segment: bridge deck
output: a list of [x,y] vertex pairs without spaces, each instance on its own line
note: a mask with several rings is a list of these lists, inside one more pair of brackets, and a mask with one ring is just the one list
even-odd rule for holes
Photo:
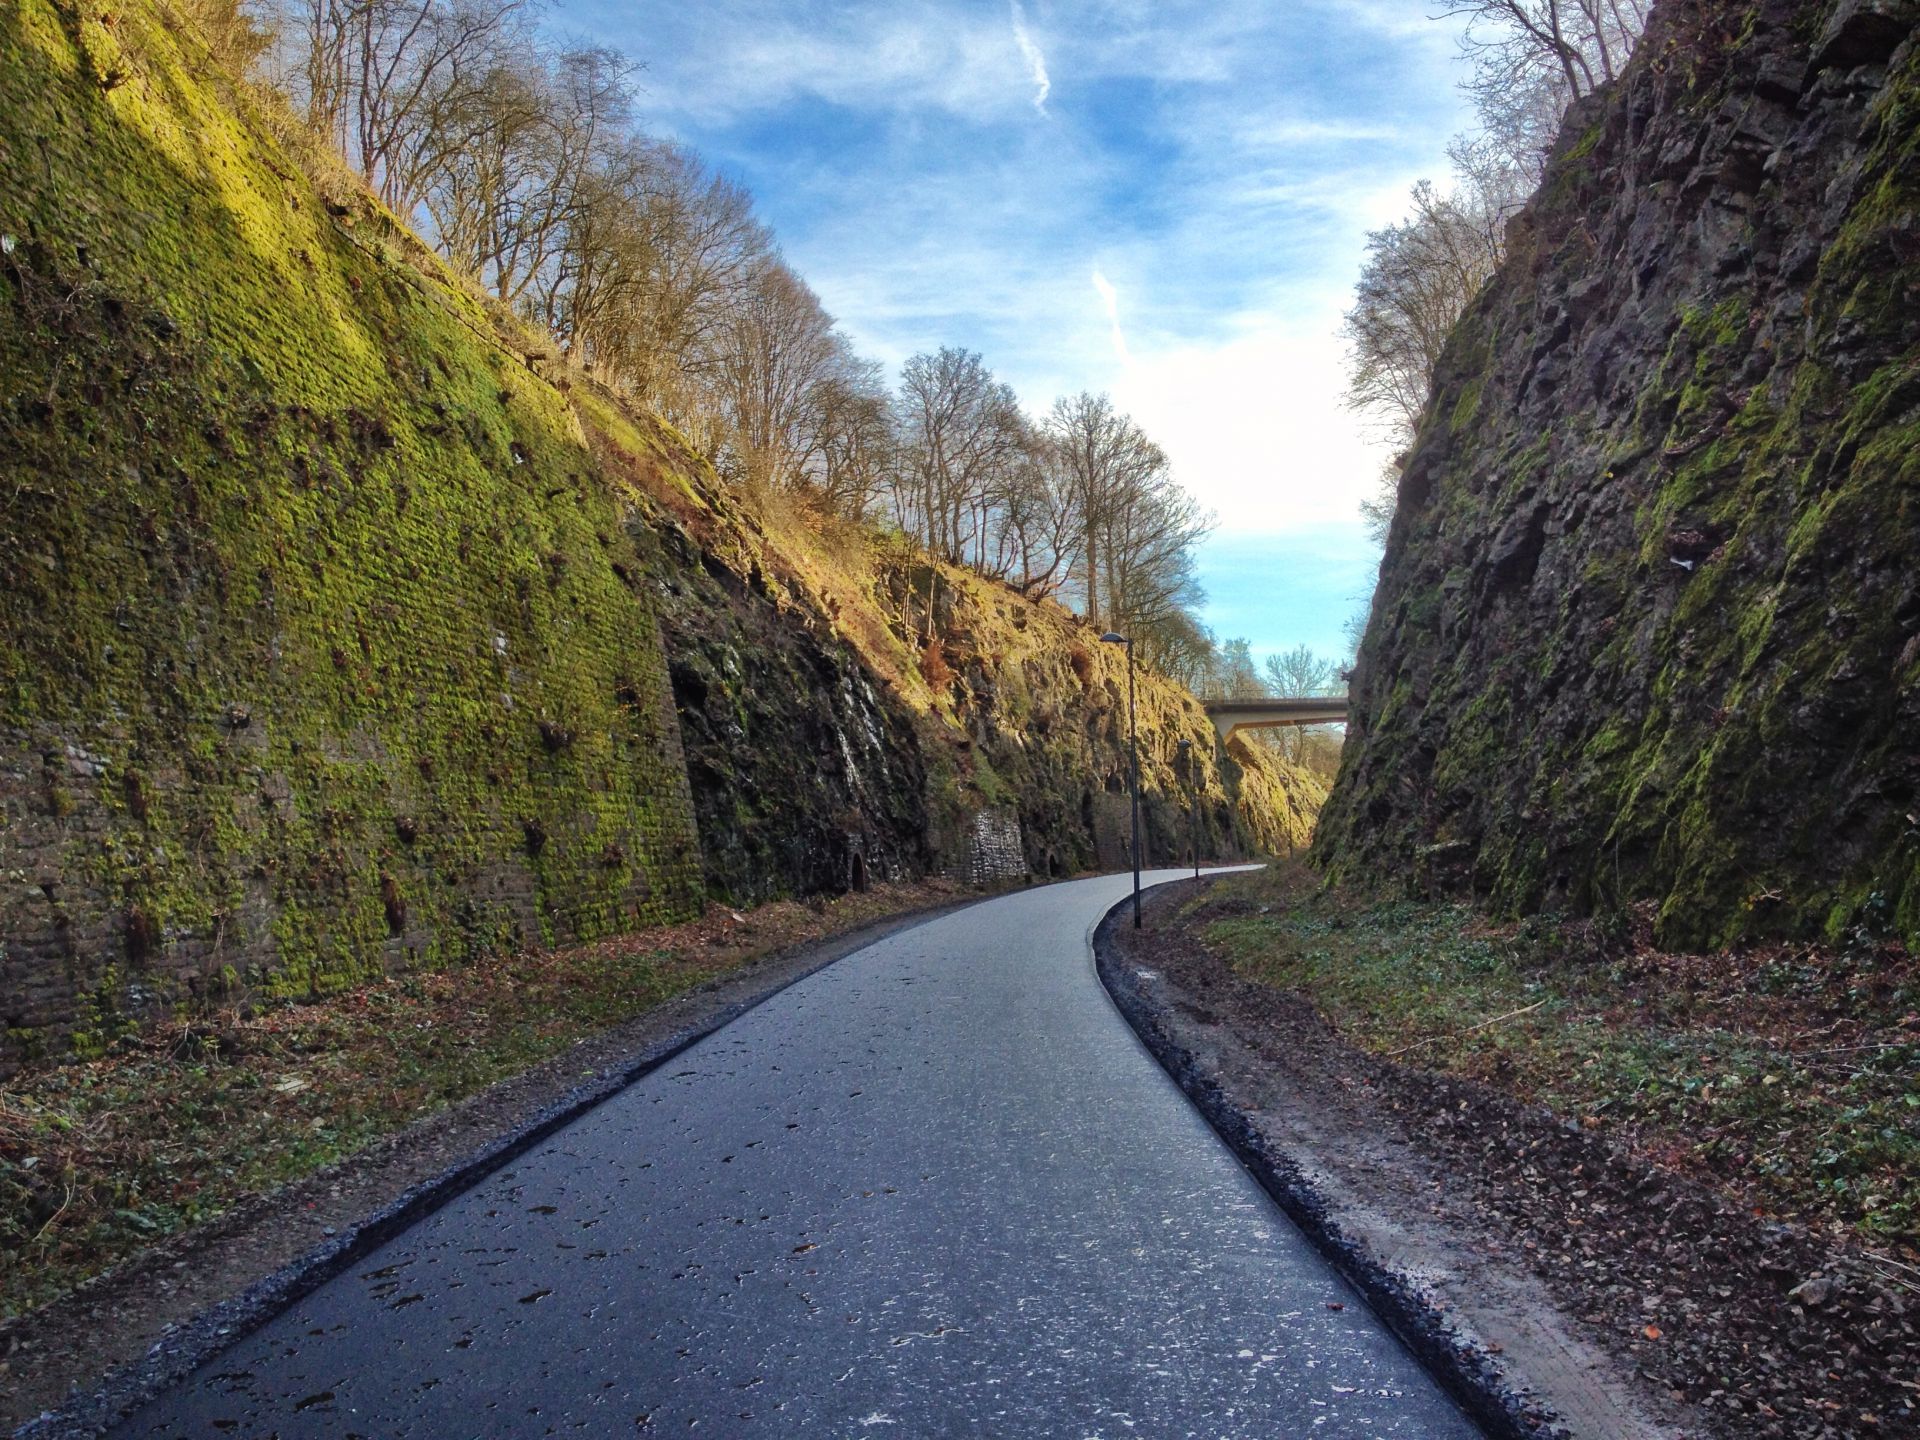
[[1203,704],[1224,742],[1238,728],[1265,728],[1344,723],[1348,712],[1347,696],[1271,697],[1208,701]]

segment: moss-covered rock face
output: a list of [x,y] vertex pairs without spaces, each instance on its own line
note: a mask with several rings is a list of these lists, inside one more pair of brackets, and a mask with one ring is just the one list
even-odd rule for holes
[[[893,632],[909,645],[931,632],[933,656],[921,664],[937,676],[936,713],[944,720],[930,747],[929,770],[951,776],[931,801],[933,844],[940,864],[955,869],[970,842],[974,815],[995,811],[1018,819],[1027,868],[1041,878],[1130,864],[1128,671],[1124,649],[1098,641],[1099,629],[1052,603],[1034,604],[970,573],[916,560],[883,567],[878,592]],[[1137,669],[1132,683],[1139,744],[1143,863],[1175,865],[1191,854],[1196,827],[1201,855],[1230,859],[1304,849],[1324,792],[1312,776],[1243,741],[1222,752],[1202,706],[1184,689]]]
[[[709,893],[740,903],[943,870],[979,879],[1126,862],[1124,662],[1070,616],[821,517],[745,508],[670,428],[631,413],[464,286],[266,100],[228,82],[171,10],[141,1],[19,0],[0,6],[0,1024],[0,1069],[34,1050],[89,1049],[165,1006],[236,991],[289,997],[335,990],[396,965],[441,964],[482,947],[591,936],[690,914]],[[1187,845],[1187,797],[1198,797],[1209,853],[1241,854],[1304,844],[1314,787],[1256,753],[1216,761],[1206,718],[1182,690],[1142,676],[1141,729],[1149,859],[1170,860]]]
[[1626,78],[1573,112],[1541,193],[1510,232],[1510,258],[1451,337],[1411,456],[1354,685],[1354,727],[1316,848],[1335,874],[1479,891],[1503,907],[1605,908],[1650,898],[1666,943],[1704,945],[1760,935],[1920,934],[1920,50],[1913,1],[1727,4],[1666,0]]
[[[626,475],[642,505],[631,528],[652,569],[710,892],[739,904],[937,871],[969,880],[1052,878],[1131,863],[1125,654],[1053,602],[1032,602],[967,570],[933,563],[904,541],[829,521],[772,523],[743,509],[704,465],[655,442],[578,391],[609,469]],[[1305,847],[1325,791],[1313,777],[1253,745],[1220,752],[1202,706],[1185,690],[1141,670],[1135,675],[1141,761],[1143,851],[1147,864],[1176,864],[1190,854],[1196,831],[1203,856],[1227,858],[1290,852]]]
[[699,903],[699,857],[649,584],[626,521],[632,507],[602,480],[566,399],[496,338],[494,320],[350,184],[324,195],[242,96],[220,90],[195,42],[140,4],[103,9],[26,0],[0,9],[0,777],[0,1018],[22,1043],[73,1026],[84,1048],[132,1011],[244,979],[274,992],[323,992],[397,963],[431,963],[516,937],[536,944],[683,916]]

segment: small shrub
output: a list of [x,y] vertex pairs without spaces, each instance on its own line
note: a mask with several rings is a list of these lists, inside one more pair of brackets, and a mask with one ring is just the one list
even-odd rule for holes
[[919,668],[928,685],[936,691],[943,691],[951,684],[956,675],[946,658],[942,644],[936,639],[929,639],[919,655]]

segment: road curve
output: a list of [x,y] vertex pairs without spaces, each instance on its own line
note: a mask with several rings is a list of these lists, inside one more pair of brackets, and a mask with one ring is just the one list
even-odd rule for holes
[[1293,1229],[1138,1043],[1096,981],[1086,937],[1129,883],[1117,876],[1036,889],[983,903],[892,936],[791,987],[589,1113],[226,1351],[112,1432],[121,1437],[421,1437],[666,1434],[871,1436],[1452,1437],[1478,1433]]

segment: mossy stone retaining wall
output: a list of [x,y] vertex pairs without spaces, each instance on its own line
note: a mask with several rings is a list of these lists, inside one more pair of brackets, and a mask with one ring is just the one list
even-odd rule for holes
[[500,338],[493,319],[352,186],[321,192],[244,95],[220,91],[194,41],[142,5],[103,9],[26,0],[0,9],[0,851],[0,1014],[16,1052],[72,1035],[83,1049],[168,1001],[243,984],[270,992],[325,992],[393,964],[437,964],[477,946],[584,936],[688,914],[699,901],[699,854],[653,608],[619,495],[602,482],[567,405]]

